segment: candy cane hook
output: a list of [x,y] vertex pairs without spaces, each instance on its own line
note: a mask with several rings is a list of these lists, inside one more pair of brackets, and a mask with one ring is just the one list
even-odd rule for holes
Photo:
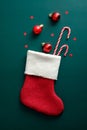
[[69,48],[70,47],[66,44],[62,45],[57,55],[59,56],[61,52],[63,49],[64,48],[66,47],[66,52],[65,50],[64,56],[66,56],[68,52]]
[[71,32],[71,31],[70,27],[64,26],[66,27],[63,27],[60,33],[56,46],[54,50],[54,53],[53,54],[55,55],[59,45],[63,34],[65,30],[68,30],[67,39],[69,39]]

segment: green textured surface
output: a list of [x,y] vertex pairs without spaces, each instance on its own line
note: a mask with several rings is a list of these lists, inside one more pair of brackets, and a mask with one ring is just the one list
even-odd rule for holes
[[[13,1],[9,0],[0,1],[0,130],[27,130],[35,129],[42,130],[46,129],[69,130],[87,130],[87,72],[87,0],[78,0],[80,1],[72,0],[32,0],[17,0]],[[63,114],[59,117],[51,117],[45,116],[25,107],[20,103],[19,98],[19,94],[23,84],[24,80],[24,70],[26,53],[28,49],[36,50],[37,51],[41,51],[41,42],[46,41],[50,41],[53,47],[55,46],[59,33],[61,29],[64,25],[70,26],[72,30],[72,33],[69,41],[65,41],[66,32],[60,44],[65,43],[69,44],[70,48],[68,52],[73,54],[73,58],[68,56],[66,58],[62,58],[62,60],[59,74],[59,78],[55,85],[55,89],[57,94],[63,99],[65,106],[65,110]],[[48,18],[48,14],[54,11],[59,11],[61,14],[61,19],[58,24],[53,25]],[[42,22],[45,26],[42,33],[37,37],[33,37],[31,32],[33,25],[37,24],[41,24]],[[35,19],[31,20],[28,17],[34,15]],[[69,10],[69,15],[65,15],[65,10]],[[23,32],[27,32],[28,34],[25,38],[23,35]],[[52,32],[56,35],[53,37],[49,37]],[[25,50],[24,46],[27,43],[29,47]],[[77,41],[72,41],[73,37],[77,37]]]

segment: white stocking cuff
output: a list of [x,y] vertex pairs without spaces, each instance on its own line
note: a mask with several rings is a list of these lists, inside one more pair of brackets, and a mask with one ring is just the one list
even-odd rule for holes
[[59,69],[61,58],[61,56],[51,55],[53,54],[47,54],[39,52],[28,50],[27,55],[26,65],[25,70],[25,74],[33,75],[36,76],[40,76],[46,78],[57,80],[57,76],[58,76]]

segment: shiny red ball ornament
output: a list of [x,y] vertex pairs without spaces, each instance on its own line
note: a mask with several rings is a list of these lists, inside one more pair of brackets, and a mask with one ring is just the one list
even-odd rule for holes
[[48,53],[52,50],[52,45],[49,43],[42,43],[42,46],[43,52]]
[[36,25],[33,27],[33,31],[35,35],[36,34],[37,35],[41,33],[44,25],[42,24],[40,25]]
[[49,16],[52,20],[52,21],[57,22],[60,18],[61,14],[60,16],[60,13],[56,12],[52,13],[50,13]]

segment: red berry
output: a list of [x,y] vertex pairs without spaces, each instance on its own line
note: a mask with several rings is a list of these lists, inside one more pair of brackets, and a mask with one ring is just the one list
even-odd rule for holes
[[43,49],[43,50],[45,53],[49,53],[52,49],[52,45],[49,43],[42,43]]
[[55,22],[57,22],[60,18],[60,13],[56,12],[53,13],[48,15],[50,16],[48,17],[52,17],[50,18]]
[[35,34],[40,34],[42,31],[43,25],[42,24],[40,25],[35,25],[33,28],[34,35]]

